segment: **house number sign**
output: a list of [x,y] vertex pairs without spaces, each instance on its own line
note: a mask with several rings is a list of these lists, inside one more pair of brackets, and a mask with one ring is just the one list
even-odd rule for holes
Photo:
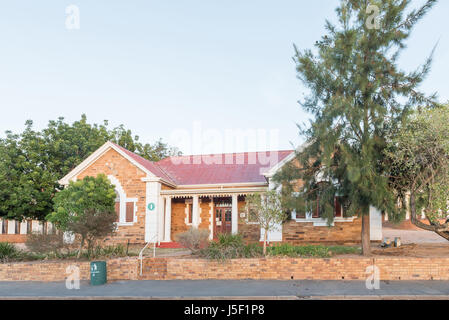
[[153,203],[149,203],[148,205],[148,209],[151,211],[153,211],[155,208],[155,204]]

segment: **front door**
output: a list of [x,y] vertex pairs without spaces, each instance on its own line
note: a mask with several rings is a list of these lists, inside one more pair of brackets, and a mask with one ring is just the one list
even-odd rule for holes
[[232,229],[232,207],[216,207],[215,210],[215,219],[214,238],[218,238],[217,237],[218,234],[227,233],[231,233]]

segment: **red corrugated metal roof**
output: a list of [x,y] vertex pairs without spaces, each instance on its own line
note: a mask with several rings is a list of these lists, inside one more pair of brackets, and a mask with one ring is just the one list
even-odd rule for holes
[[151,162],[132,152],[122,147],[117,145],[122,150],[128,155],[155,175],[164,179],[177,185],[225,184],[240,183],[248,183],[267,182],[263,174],[294,151],[290,150],[263,152],[252,152],[225,154],[170,157],[158,162]]
[[179,185],[216,184],[267,182],[263,174],[294,151],[290,150],[288,151],[281,151],[223,154],[209,155],[191,156],[171,157],[157,162],[176,182]]

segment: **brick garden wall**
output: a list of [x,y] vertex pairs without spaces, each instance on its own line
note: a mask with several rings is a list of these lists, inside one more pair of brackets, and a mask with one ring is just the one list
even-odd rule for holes
[[368,275],[366,271],[369,266],[375,265],[379,268],[381,280],[449,280],[449,258],[340,258],[324,259],[320,258],[314,259],[283,258],[263,259],[237,259],[224,262],[219,262],[201,259],[156,259],[146,259],[144,265],[143,279],[162,280],[200,280],[204,279],[241,280],[245,279],[270,280],[366,280]]
[[[64,281],[68,275],[66,272],[67,267],[72,266],[77,266],[80,270],[80,280],[90,280],[90,262],[64,261],[66,262],[36,262],[18,263],[0,264],[0,281]],[[112,259],[107,262],[107,278],[112,281],[117,280],[136,280],[137,278],[138,266],[136,258],[124,258],[122,259]]]
[[[354,258],[307,259],[293,258],[253,259],[236,259],[225,262],[220,262],[202,259],[146,258],[143,262],[143,277],[139,277],[140,269],[140,261],[136,258],[126,258],[109,260],[107,265],[108,275],[108,280],[135,280],[139,279],[152,280],[199,280],[206,279],[239,280],[246,279],[271,280],[366,280],[367,276],[366,269],[374,264],[379,268],[381,280],[449,280],[449,258],[361,258]],[[90,280],[89,269],[89,262],[72,262],[40,262],[0,264],[0,281],[64,281],[67,277],[66,268],[71,265],[79,266],[81,280]]]
[[27,238],[27,235],[25,234],[1,234],[0,237],[0,242],[19,243],[25,243]]

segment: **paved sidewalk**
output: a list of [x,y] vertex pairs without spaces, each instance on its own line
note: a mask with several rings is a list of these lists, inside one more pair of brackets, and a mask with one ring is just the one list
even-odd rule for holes
[[157,299],[164,298],[209,298],[217,297],[229,299],[235,298],[292,299],[330,298],[395,298],[402,297],[406,299],[426,298],[449,299],[449,281],[381,281],[380,290],[367,290],[364,281],[256,281],[252,280],[238,281],[225,281],[215,280],[193,281],[169,280],[171,281],[122,281],[110,283],[102,286],[90,286],[89,282],[82,280],[79,291],[66,289],[64,282],[52,282],[48,283],[36,282],[0,282],[0,299],[25,297],[43,298],[47,297],[72,298],[111,298],[134,299],[151,298]]

